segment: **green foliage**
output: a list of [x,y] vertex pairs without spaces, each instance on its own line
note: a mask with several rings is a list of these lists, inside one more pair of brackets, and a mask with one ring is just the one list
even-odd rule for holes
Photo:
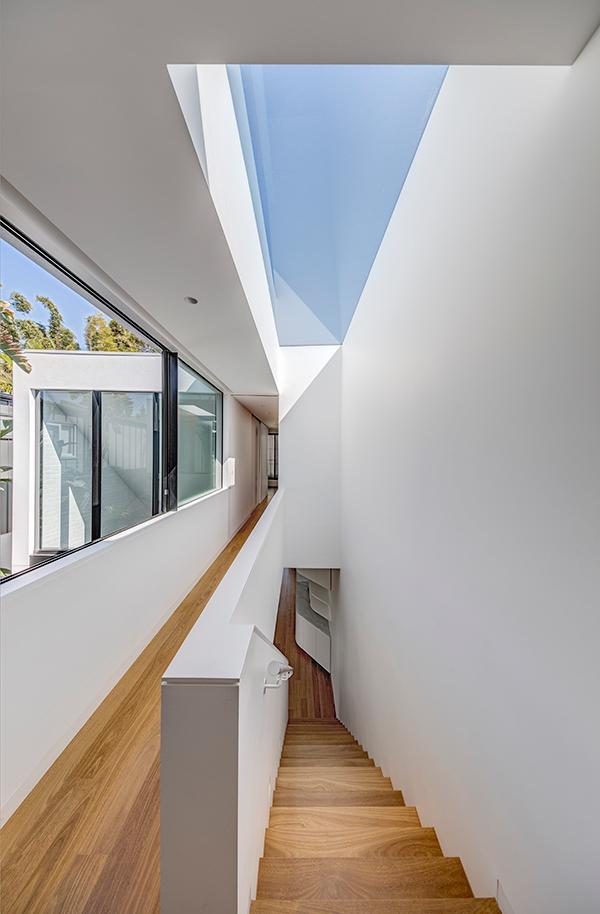
[[[64,325],[63,317],[55,303],[46,296],[37,295],[35,300],[43,305],[49,313],[48,326],[30,319],[17,319],[16,323],[22,340],[23,348],[53,350],[78,350],[79,346],[75,334]],[[11,303],[17,311],[26,312],[31,311],[31,304],[20,293],[14,293],[11,297]]]
[[[10,297],[10,301],[5,303],[12,329],[13,342],[18,349],[47,350],[78,350],[79,346],[74,333],[64,325],[63,317],[54,302],[46,296],[37,296],[36,300],[50,312],[47,326],[30,318],[15,318],[14,312],[28,314],[32,309],[31,303],[20,293],[14,292]],[[16,362],[14,355],[10,357]]]
[[45,296],[37,295],[36,300],[46,307],[50,314],[47,330],[48,337],[53,343],[52,348],[60,350],[79,350],[79,345],[75,335],[72,330],[65,327],[63,319],[59,310],[52,300]]
[[[13,363],[26,372],[31,372],[31,366],[22,352],[22,344],[18,327],[10,303],[5,301],[0,301],[0,390],[8,393],[12,393],[12,369]],[[21,301],[17,307],[22,308]]]
[[97,351],[108,352],[117,351],[116,343],[111,333],[106,319],[101,314],[95,314],[87,317],[85,331],[85,340],[87,349],[91,351]]
[[115,319],[108,320],[100,314],[89,315],[86,322],[85,339],[88,350],[100,352],[140,352],[153,351],[147,344]]
[[[48,350],[71,351],[80,349],[75,333],[65,326],[62,314],[54,302],[45,295],[36,296],[36,301],[43,305],[49,314],[46,325],[29,317],[16,317],[16,315],[28,315],[32,310],[32,303],[20,292],[12,292],[9,301],[0,302],[0,390],[12,394],[12,369],[13,363],[27,372],[31,371],[31,367],[22,350]],[[134,333],[114,319],[108,319],[99,313],[88,316],[85,331],[86,348],[90,351],[101,352],[146,352],[154,350]]]
[[23,351],[27,349],[34,350],[78,350],[79,346],[75,334],[65,326],[62,315],[53,301],[45,296],[37,296],[36,300],[44,306],[49,313],[47,326],[30,318],[17,318],[15,314],[29,314],[33,306],[22,293],[12,292],[9,301],[0,302],[0,390],[12,394],[12,369],[13,363],[27,372],[31,372],[31,367]]
[[17,312],[24,313],[28,313],[31,311],[32,307],[31,303],[20,293],[15,292],[11,294],[10,302],[11,304]]

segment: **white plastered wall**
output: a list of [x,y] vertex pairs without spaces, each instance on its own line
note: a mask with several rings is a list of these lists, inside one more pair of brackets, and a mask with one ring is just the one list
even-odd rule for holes
[[229,513],[229,528],[232,533],[238,530],[255,506],[255,481],[256,453],[253,416],[231,395],[226,401],[226,409],[230,418],[228,425],[229,431],[229,465],[225,464],[225,472],[230,474],[235,484],[230,490]]
[[[476,894],[495,895],[497,878],[506,909],[520,914],[592,914],[597,910],[600,729],[597,725],[600,696],[600,412],[600,259],[597,254],[600,210],[600,38],[598,33],[573,68],[450,68],[343,347],[342,490],[342,566],[333,635],[336,703],[340,716],[419,811],[424,824],[435,824],[445,853],[461,855]],[[378,470],[362,490],[358,482],[374,460]]]
[[281,377],[279,447],[279,480],[286,493],[284,564],[289,567],[340,567],[339,512],[341,376],[341,352],[339,346],[315,346],[311,347],[285,347],[281,349]]

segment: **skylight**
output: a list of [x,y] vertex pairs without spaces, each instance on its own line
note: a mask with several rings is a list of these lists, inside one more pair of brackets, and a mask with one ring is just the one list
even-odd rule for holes
[[400,65],[229,65],[228,73],[280,343],[286,345],[339,343],[343,340],[445,76],[446,66]]

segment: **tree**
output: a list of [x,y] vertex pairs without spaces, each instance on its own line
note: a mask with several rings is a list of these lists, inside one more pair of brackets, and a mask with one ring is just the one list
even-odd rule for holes
[[85,331],[85,340],[86,346],[89,351],[95,351],[110,352],[117,351],[117,345],[112,333],[107,322],[103,316],[99,314],[94,314],[87,317]]
[[59,310],[52,300],[45,296],[37,295],[36,300],[46,307],[50,314],[47,331],[48,336],[53,344],[52,348],[60,350],[79,350],[79,345],[74,332],[64,325],[63,318]]
[[23,370],[29,373],[32,367],[22,352],[20,333],[10,303],[2,300],[0,304],[0,390],[8,393],[12,393],[12,369],[13,363]]
[[[0,390],[12,393],[12,369],[13,363],[30,372],[31,368],[22,350],[53,350],[66,351],[79,350],[80,346],[73,331],[66,327],[60,310],[51,299],[43,295],[36,296],[36,301],[43,305],[48,312],[47,324],[34,320],[29,316],[19,317],[15,315],[29,315],[32,310],[32,303],[21,293],[13,291],[9,300],[0,303]],[[105,352],[152,352],[153,348],[115,319],[108,319],[98,313],[88,316],[85,329],[85,342],[88,351]]]
[[[20,336],[23,348],[28,349],[61,350],[79,350],[79,345],[73,331],[66,327],[61,313],[53,301],[46,296],[37,295],[35,300],[43,305],[49,312],[48,326],[28,318],[17,319],[16,323]],[[28,313],[33,309],[31,304],[21,293],[12,293],[10,301],[16,312]]]
[[102,352],[141,352],[154,351],[146,343],[123,325],[114,319],[108,320],[100,314],[89,315],[86,321],[85,339],[88,350]]

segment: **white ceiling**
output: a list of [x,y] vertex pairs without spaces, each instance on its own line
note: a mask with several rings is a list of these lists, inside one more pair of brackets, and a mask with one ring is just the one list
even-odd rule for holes
[[242,405],[271,429],[278,429],[279,415],[279,398],[274,396],[244,395],[235,395],[235,397]]
[[[397,62],[570,64],[600,21],[600,0],[350,0],[253,0],[169,0],[104,0],[86,3],[76,0],[4,0],[1,61],[2,74],[1,170],[6,179],[176,338],[232,390],[272,395],[276,388],[167,73],[168,63],[215,62]],[[196,307],[183,302],[186,295],[200,299]]]

